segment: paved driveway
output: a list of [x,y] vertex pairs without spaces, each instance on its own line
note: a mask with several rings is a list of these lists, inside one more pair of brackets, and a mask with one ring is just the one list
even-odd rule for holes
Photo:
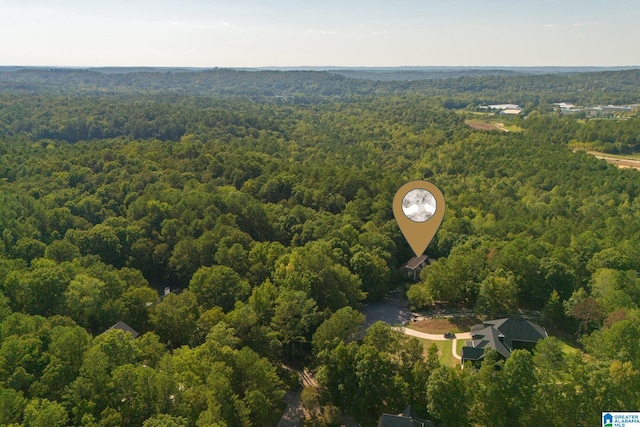
[[[397,329],[407,335],[413,336],[419,338],[431,340],[448,340],[444,336],[444,334],[433,334],[425,333],[413,330],[405,327],[397,328]],[[455,359],[462,360],[461,356],[457,352],[457,339],[470,340],[471,338],[471,333],[455,333],[456,338],[451,339],[452,345],[452,354]]]
[[[413,336],[419,338],[430,340],[447,340],[450,338],[445,338],[443,334],[433,334],[421,332],[407,328],[403,327],[397,329],[407,335]],[[456,339],[460,339],[471,340],[471,333],[455,333]]]
[[382,321],[392,326],[398,326],[411,321],[412,317],[412,313],[408,307],[408,300],[401,298],[389,298],[381,302],[373,303],[363,307],[361,311],[366,317],[365,324],[365,328],[367,328],[377,321]]
[[[402,333],[419,338],[435,341],[440,341],[449,340],[442,334],[431,334],[417,331],[404,327],[404,325],[410,323],[415,314],[410,311],[408,307],[408,300],[401,298],[389,298],[381,302],[371,304],[362,308],[362,313],[366,315],[365,325],[365,329],[369,327],[374,323],[378,321],[382,321],[397,328]],[[471,340],[471,333],[457,333],[455,339],[451,339],[452,345],[452,354],[457,359],[462,359],[457,353],[457,339]]]
[[[406,328],[403,325],[411,322],[414,315],[408,308],[408,301],[403,298],[394,298],[393,297],[380,302],[367,305],[362,308],[361,312],[366,315],[365,324],[365,330],[377,321],[382,321],[394,327],[399,331],[405,334],[419,338],[431,340],[447,340],[443,334],[432,334],[421,332]],[[296,392],[289,394],[287,400],[288,406],[277,427],[297,427],[302,425],[304,418],[304,410],[300,401],[300,396],[301,390],[297,390]],[[457,353],[456,346],[457,339],[471,339],[471,333],[457,333],[456,339],[452,339],[452,353],[455,358],[460,359],[460,357]],[[303,374],[302,379],[304,383],[306,377]],[[305,386],[318,385],[308,384],[305,382]]]
[[287,407],[276,427],[298,427],[302,425],[304,418],[304,409],[300,399],[302,390],[301,389],[291,393],[287,393],[286,399]]

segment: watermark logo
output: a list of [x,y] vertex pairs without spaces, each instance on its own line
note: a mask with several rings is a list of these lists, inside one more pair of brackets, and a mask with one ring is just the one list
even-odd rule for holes
[[603,413],[602,426],[605,427],[613,427],[613,415],[610,413]]
[[602,412],[602,427],[640,427],[640,412]]

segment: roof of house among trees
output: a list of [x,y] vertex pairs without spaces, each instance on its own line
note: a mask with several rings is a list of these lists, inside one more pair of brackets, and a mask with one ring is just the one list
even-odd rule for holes
[[477,360],[481,359],[486,348],[491,348],[498,352],[503,358],[508,358],[514,347],[519,347],[517,343],[529,343],[534,344],[539,340],[548,336],[545,330],[540,326],[525,319],[511,318],[504,318],[486,321],[482,324],[474,325],[471,329],[472,341],[467,346],[463,347],[463,353],[462,357],[463,361],[470,360]]
[[397,415],[387,414],[382,414],[379,418],[377,427],[433,427],[432,421],[420,419],[412,408],[409,405],[402,413]]
[[124,331],[129,333],[134,337],[132,338],[137,338],[139,335],[139,333],[124,322],[123,321],[119,321],[108,329],[108,330],[112,330],[116,329]]
[[423,262],[428,261],[428,256],[426,255],[422,255],[419,257],[413,257],[405,264],[405,268],[410,269],[415,269],[420,267]]

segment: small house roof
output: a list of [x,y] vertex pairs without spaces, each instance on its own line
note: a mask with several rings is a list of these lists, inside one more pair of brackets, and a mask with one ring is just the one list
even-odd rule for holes
[[[488,326],[484,328],[473,332],[472,331],[473,348],[482,349],[483,352],[486,347],[492,348],[498,352],[502,357],[508,358],[510,354],[510,349],[500,339],[501,332],[492,326]],[[504,340],[506,341],[506,336]]]
[[124,331],[129,333],[134,337],[132,338],[137,338],[140,334],[124,322],[123,321],[119,321],[108,329],[109,330],[115,330],[115,329]]
[[545,330],[540,326],[525,319],[509,318],[504,318],[500,319],[483,322],[486,326],[492,326],[500,331],[505,337],[505,343],[509,348],[513,348],[512,341],[531,342],[535,342],[548,336]]
[[483,358],[484,354],[484,348],[478,348],[470,346],[465,346],[462,350],[462,358],[464,361],[469,360],[479,360]]
[[413,270],[419,268],[426,260],[428,264],[429,263],[428,256],[423,254],[419,257],[413,257],[405,264],[405,268]]
[[433,425],[431,421],[414,418],[408,416],[400,415],[382,414],[379,418],[378,427],[432,427]]

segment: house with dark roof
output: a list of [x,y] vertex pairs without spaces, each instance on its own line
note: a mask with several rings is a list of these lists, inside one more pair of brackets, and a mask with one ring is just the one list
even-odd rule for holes
[[377,427],[433,427],[433,423],[431,421],[419,419],[414,411],[409,405],[402,413],[397,415],[387,414],[386,413],[381,415],[378,422]]
[[129,333],[134,337],[132,338],[137,338],[139,335],[139,333],[124,322],[123,321],[119,321],[108,329],[107,331],[114,330],[121,330],[125,332]]
[[546,338],[549,334],[540,326],[527,320],[518,318],[503,318],[501,319],[485,321],[483,324],[474,325],[471,329],[471,341],[467,341],[462,350],[462,364],[468,361],[477,364],[481,362],[484,356],[485,349],[490,348],[494,350],[502,357],[506,359],[510,357],[510,353],[516,349],[525,349],[531,351],[540,339]]
[[432,264],[435,260],[430,258],[426,255],[422,255],[419,257],[413,257],[402,267],[402,271],[403,277],[417,282],[420,278],[420,273],[422,269],[428,265]]

